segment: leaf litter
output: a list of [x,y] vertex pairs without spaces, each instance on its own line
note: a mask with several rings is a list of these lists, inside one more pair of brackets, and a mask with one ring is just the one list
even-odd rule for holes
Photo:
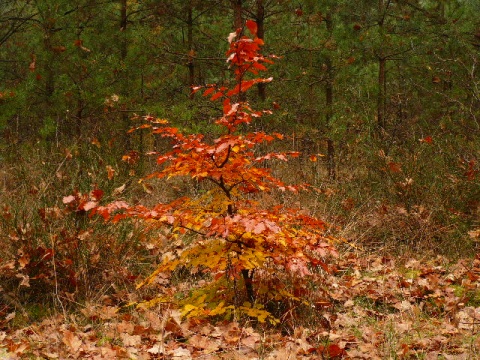
[[90,305],[74,315],[66,316],[58,314],[22,327],[14,326],[16,314],[12,311],[0,318],[0,359],[34,358],[39,359],[208,359],[406,359],[411,358],[438,359],[480,359],[480,254],[473,260],[461,260],[453,264],[440,256],[430,261],[409,260],[403,264],[390,257],[343,255],[337,259],[336,270],[334,274],[316,273],[313,281],[327,289],[328,300],[323,292],[313,292],[304,296],[311,310],[308,314],[292,309],[289,317],[282,315],[280,327],[275,328],[249,322],[213,321],[198,319],[182,319],[180,311],[160,306],[148,309],[142,308],[127,312],[115,306]]

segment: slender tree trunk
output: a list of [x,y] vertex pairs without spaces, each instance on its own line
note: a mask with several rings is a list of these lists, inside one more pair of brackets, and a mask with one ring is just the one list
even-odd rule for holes
[[[258,38],[264,40],[264,34],[265,32],[264,27],[265,13],[264,0],[257,0],[257,10],[256,14],[257,30],[257,34]],[[266,83],[258,83],[257,85],[258,91],[258,95],[261,101],[265,101],[266,97]]]
[[[326,58],[327,72],[327,76],[325,88],[325,100],[326,106],[325,121],[327,129],[330,129],[331,125],[331,120],[333,116],[334,89],[333,87],[334,81],[334,77],[333,62],[331,56],[327,52]],[[335,149],[334,142],[328,135],[326,140],[327,144],[327,167],[328,177],[332,180],[336,180],[336,172]],[[327,12],[325,20],[327,29],[329,36],[332,36],[333,30],[333,21],[331,12]]]
[[[377,125],[380,135],[384,133],[386,126],[385,112],[386,104],[386,58],[383,49],[380,48],[378,58],[378,79],[377,116]],[[385,7],[384,0],[378,0],[378,29],[380,37],[383,39],[384,33],[384,24],[386,8]]]
[[[240,29],[242,33],[243,31],[244,24],[243,19],[243,0],[231,0],[231,3],[233,7],[233,12],[234,30],[236,31]],[[238,99],[241,103],[242,102],[246,101],[246,92],[242,92],[238,94]],[[241,36],[241,34],[238,35]]]
[[83,116],[84,104],[80,94],[79,93],[79,97],[77,100],[76,122],[76,124],[75,128],[77,137],[80,138],[82,134]]
[[[122,63],[123,70],[122,71],[123,77],[120,79],[121,83],[121,93],[124,103],[128,95],[128,88],[129,90],[128,81],[128,75],[125,64],[127,58],[128,52],[127,25],[128,25],[127,8],[127,0],[120,0],[120,30],[121,34],[120,45],[120,59]],[[127,112],[123,112],[121,116],[122,116],[122,129],[124,132],[122,135],[123,142],[125,150],[129,149],[131,145],[129,136],[127,136],[126,132],[129,127],[129,120]]]
[[55,56],[54,52],[52,48],[50,36],[50,29],[47,29],[47,33],[45,34],[44,43],[44,47],[48,55],[48,63],[45,68],[45,87],[46,103],[49,108],[52,104],[51,103],[51,98],[55,90],[55,83],[54,60]]
[[378,87],[377,110],[377,118],[378,126],[380,131],[384,131],[386,127],[385,111],[386,107],[386,58],[382,57],[379,57],[378,62],[379,67],[378,74]]
[[[195,85],[195,77],[194,79],[195,73],[194,54],[193,37],[193,11],[191,1],[188,6],[187,29],[187,45],[189,50],[188,57],[187,68],[188,66],[188,84],[190,88]],[[189,99],[194,99],[194,95],[193,91],[190,91]]]
[[120,44],[121,56],[122,61],[126,60],[127,54],[127,42],[126,35],[128,19],[127,18],[127,0],[120,0],[121,9],[120,18],[120,31],[124,33],[123,34]]
[[[44,31],[44,49],[46,53],[45,74],[45,86],[44,90],[45,100],[44,106],[42,126],[46,125],[48,121],[51,121],[55,113],[55,105],[52,98],[55,91],[55,86],[56,70],[57,64],[56,59],[57,55],[52,45],[52,41],[51,37],[53,33],[51,28],[48,24]],[[51,135],[49,134],[47,138]],[[75,121],[79,121],[78,119]],[[47,144],[49,143],[47,140]]]
[[253,279],[254,271],[252,270],[244,269],[241,271],[243,277],[247,296],[248,300],[252,303],[252,307],[255,301],[255,295],[253,285]]
[[243,28],[243,0],[231,0],[233,8],[234,18],[234,30],[241,29]]

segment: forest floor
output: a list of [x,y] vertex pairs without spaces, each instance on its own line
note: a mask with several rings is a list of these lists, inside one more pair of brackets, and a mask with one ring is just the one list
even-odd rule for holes
[[23,315],[19,309],[0,320],[0,359],[229,359],[447,359],[480,359],[480,254],[474,259],[451,262],[440,256],[433,259],[408,259],[404,261],[387,256],[344,253],[337,261],[335,274],[316,274],[311,281],[321,283],[328,292],[328,297],[305,305],[292,306],[281,317],[278,327],[245,321],[215,322],[180,318],[179,312],[164,305],[149,309],[126,310],[113,306],[107,295],[94,304],[88,304],[75,313],[58,313],[33,320]]

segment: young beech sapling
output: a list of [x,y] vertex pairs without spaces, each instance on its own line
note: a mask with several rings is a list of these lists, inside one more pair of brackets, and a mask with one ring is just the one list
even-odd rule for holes
[[[320,220],[280,205],[266,208],[255,199],[259,193],[310,190],[309,185],[287,185],[263,165],[269,160],[283,161],[299,156],[298,152],[272,152],[259,154],[259,145],[282,139],[283,135],[276,133],[270,134],[260,131],[245,132],[253,121],[272,112],[254,110],[242,95],[257,83],[269,83],[273,79],[259,77],[273,58],[262,55],[260,51],[264,41],[257,37],[257,27],[255,22],[247,20],[246,25],[252,37],[240,36],[240,31],[230,34],[227,61],[233,71],[235,81],[232,87],[212,85],[194,87],[193,91],[200,91],[213,102],[221,101],[223,115],[215,121],[222,135],[212,141],[206,141],[203,134],[183,134],[165,120],[149,116],[145,117],[146,122],[137,128],[148,128],[156,135],[172,140],[171,152],[154,154],[159,169],[140,181],[146,181],[153,178],[169,179],[173,177],[186,177],[211,184],[201,196],[178,198],[169,203],[159,203],[153,206],[133,205],[118,201],[102,206],[96,206],[92,211],[113,222],[128,218],[139,219],[157,227],[169,229],[169,236],[176,246],[163,254],[161,265],[137,287],[151,284],[160,273],[169,273],[181,267],[210,274],[198,289],[182,300],[183,314],[187,316],[231,316],[240,312],[262,321],[275,319],[262,307],[265,302],[290,297],[298,300],[298,296],[287,291],[282,281],[269,281],[288,273],[301,281],[316,267],[329,271],[326,260],[336,255],[331,239],[325,236],[326,224]],[[171,297],[160,296],[154,302],[171,301]],[[237,289],[241,283],[244,289],[243,296]]]

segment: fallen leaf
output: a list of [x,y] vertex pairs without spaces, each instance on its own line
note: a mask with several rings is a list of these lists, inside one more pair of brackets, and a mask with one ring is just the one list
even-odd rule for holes
[[77,352],[80,348],[82,344],[82,342],[73,332],[69,330],[64,330],[63,335],[62,342],[69,347],[72,351],[73,352]]
[[174,360],[188,360],[192,359],[191,353],[188,349],[180,347],[170,352],[170,354]]
[[71,195],[63,197],[62,201],[64,204],[68,204],[74,201],[75,200],[75,196]]
[[120,339],[121,337],[124,346],[133,346],[131,347],[139,346],[141,343],[141,336],[139,335],[130,335],[125,333],[121,333],[123,334],[120,334]]
[[219,344],[217,341],[213,341],[206,336],[204,336],[196,334],[191,337],[188,342],[191,345],[196,348],[201,349],[205,352],[203,353],[209,353],[217,351],[219,348]]

